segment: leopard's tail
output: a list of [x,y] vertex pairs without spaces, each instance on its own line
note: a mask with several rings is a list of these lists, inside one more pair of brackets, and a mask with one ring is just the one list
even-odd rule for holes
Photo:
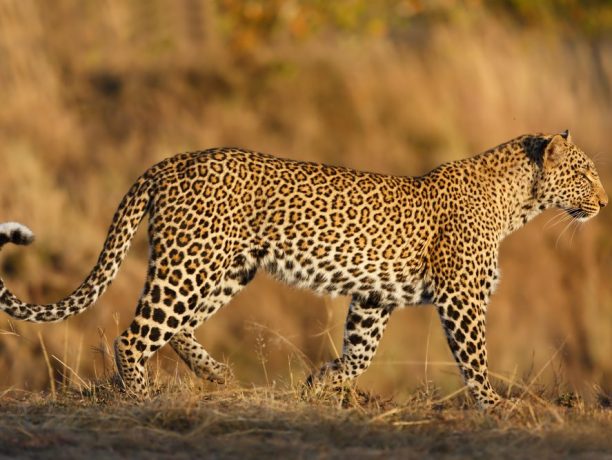
[[[8,290],[0,277],[0,309],[17,319],[33,322],[57,322],[84,311],[98,299],[110,284],[117,273],[122,262],[130,246],[132,238],[149,207],[151,182],[150,177],[143,175],[132,187],[123,199],[115,214],[104,245],[96,264],[81,285],[71,294],[65,298],[53,304],[34,304],[24,303]],[[25,226],[18,223],[10,222],[0,224],[0,248],[7,243],[26,245],[31,243],[34,239],[33,233]]]

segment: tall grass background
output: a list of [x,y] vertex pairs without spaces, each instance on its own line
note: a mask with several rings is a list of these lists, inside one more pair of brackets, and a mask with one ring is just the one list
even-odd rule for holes
[[[607,2],[439,1],[253,1],[159,0],[143,2],[75,0],[0,0],[0,221],[17,220],[30,226],[38,236],[33,247],[3,249],[0,270],[8,286],[21,298],[34,302],[53,302],[72,291],[93,266],[115,208],[135,178],[150,165],[174,153],[218,146],[239,146],[296,159],[310,160],[393,174],[420,175],[442,162],[466,157],[526,132],[559,132],[569,127],[576,143],[595,159],[605,185],[612,183],[612,8]],[[587,395],[612,392],[612,213],[607,209],[591,222],[566,230],[550,211],[507,239],[500,252],[502,282],[489,307],[487,335],[491,369],[500,376]],[[253,283],[199,330],[198,336],[216,358],[228,360],[243,385],[273,383],[282,386],[305,377],[310,368],[334,357],[340,347],[347,298],[322,298],[282,285],[259,273]],[[0,387],[38,391],[74,372],[87,380],[108,372],[107,344],[130,323],[144,279],[147,254],[146,231],[140,231],[120,274],[108,292],[88,312],[60,324],[34,325],[0,318]],[[425,307],[396,311],[371,369],[359,379],[362,387],[401,398],[430,380],[449,393],[462,385],[433,308]],[[152,361],[163,375],[188,372],[168,347]]]

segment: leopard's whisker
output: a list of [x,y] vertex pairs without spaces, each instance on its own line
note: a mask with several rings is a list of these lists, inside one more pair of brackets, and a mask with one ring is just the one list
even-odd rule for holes
[[543,227],[543,231],[551,228],[566,220],[571,219],[571,216],[564,210],[560,210],[555,213],[555,215],[548,220]]
[[572,219],[564,226],[562,230],[557,237],[555,244],[555,248],[558,248],[558,245],[561,238],[565,233],[571,226],[574,222],[574,220]]
[[608,159],[604,154],[603,152],[596,152],[592,158],[593,163],[597,166],[604,166],[608,164]]
[[[576,234],[581,226],[583,222],[576,220],[574,224],[574,227],[572,233],[570,237],[570,247],[573,242],[573,239]],[[587,214],[583,212],[581,217],[585,217],[586,215]]]

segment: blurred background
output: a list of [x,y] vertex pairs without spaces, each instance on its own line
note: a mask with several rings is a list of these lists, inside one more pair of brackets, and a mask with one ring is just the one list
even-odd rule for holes
[[[466,157],[527,132],[558,132],[570,128],[575,142],[595,159],[605,185],[612,189],[612,5],[609,1],[445,0],[348,0],[332,2],[321,0],[160,0],[138,1],[106,0],[0,0],[0,221],[22,221],[37,233],[37,242],[30,248],[6,247],[1,254],[0,271],[8,286],[25,301],[52,302],[66,295],[80,283],[95,262],[115,208],[133,181],[150,165],[174,153],[218,146],[238,146],[288,157],[392,174],[421,175],[440,163]],[[501,253],[502,283],[489,308],[488,333],[491,370],[500,375],[566,391],[612,393],[612,212],[606,208],[600,216],[577,229],[555,224],[553,211],[543,215],[504,242]],[[200,339],[216,358],[229,361],[243,385],[299,383],[310,369],[334,357],[340,346],[348,299],[321,298],[280,284],[260,273],[254,282],[199,331]],[[36,325],[12,321],[0,314],[0,388],[33,390],[49,388],[51,378],[66,382],[67,366],[86,380],[110,372],[106,346],[130,322],[144,280],[147,252],[144,225],[116,281],[94,308],[62,324]],[[360,380],[360,386],[401,399],[432,379],[444,394],[462,386],[432,307],[396,311],[371,369]],[[152,362],[162,375],[183,375],[187,370],[167,347]],[[48,372],[44,351],[54,372]]]

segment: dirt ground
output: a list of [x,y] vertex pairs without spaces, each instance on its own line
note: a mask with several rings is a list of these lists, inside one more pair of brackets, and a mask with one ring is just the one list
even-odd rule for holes
[[399,403],[349,391],[345,394],[304,394],[296,390],[282,390],[265,387],[253,389],[232,389],[212,392],[195,388],[179,391],[165,391],[145,403],[135,403],[113,391],[101,390],[93,396],[71,391],[58,394],[5,394],[0,400],[0,458],[7,458],[174,458],[292,458],[518,458],[612,458],[612,410],[601,405],[586,407],[578,402],[569,407],[536,399],[494,413],[483,413],[472,408],[461,396],[437,402],[425,394],[417,395],[413,401]]

